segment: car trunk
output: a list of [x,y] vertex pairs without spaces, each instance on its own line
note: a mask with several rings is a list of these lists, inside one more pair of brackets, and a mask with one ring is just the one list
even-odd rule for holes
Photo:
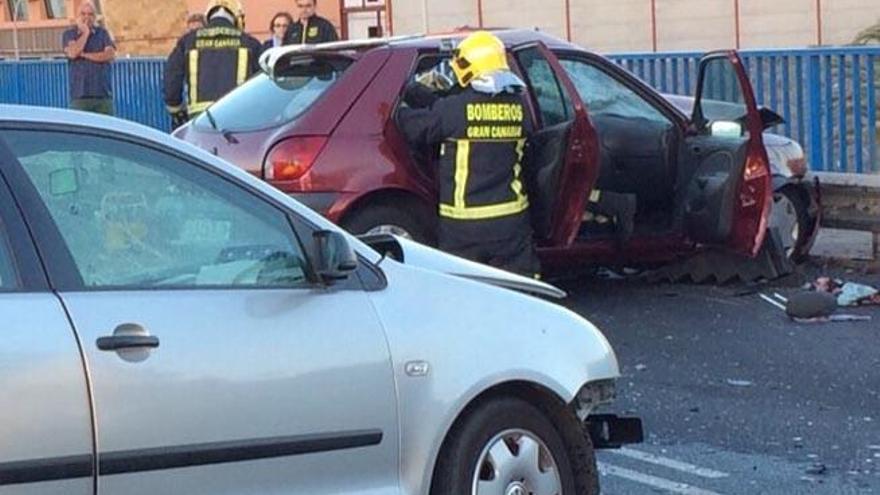
[[220,132],[195,129],[190,124],[175,132],[175,136],[216,155],[258,177],[262,177],[263,159],[268,151],[269,146],[276,141],[272,136],[283,132],[286,128],[243,133],[235,133],[228,136],[232,139],[225,138]]

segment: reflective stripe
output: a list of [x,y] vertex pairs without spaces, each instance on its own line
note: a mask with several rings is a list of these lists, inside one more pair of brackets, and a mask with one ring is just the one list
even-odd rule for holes
[[596,203],[600,201],[601,197],[601,191],[599,190],[592,190],[589,197],[589,201],[592,202]]
[[455,187],[453,200],[455,208],[466,208],[465,198],[469,168],[470,141],[466,140],[458,140],[457,145],[456,164],[454,178]]
[[512,215],[525,211],[529,205],[526,196],[510,202],[483,206],[458,208],[445,204],[440,204],[439,212],[441,216],[449,218],[465,220],[474,220],[489,219]]
[[246,48],[238,48],[238,56],[237,79],[236,85],[240,85],[246,81],[247,77],[248,68],[249,62],[249,50]]
[[517,139],[516,150],[517,160],[513,168],[514,177],[511,183],[511,188],[514,194],[517,199],[523,198],[525,195],[523,192],[522,182],[520,181],[522,165],[521,165],[524,154],[524,148],[526,143],[525,139]]
[[517,162],[514,164],[513,171],[514,176],[510,186],[515,196],[514,200],[508,202],[478,206],[467,206],[466,201],[467,180],[469,176],[470,154],[470,140],[457,140],[456,159],[454,178],[455,184],[454,190],[453,205],[440,203],[439,208],[439,214],[444,217],[463,220],[476,220],[489,219],[512,215],[525,211],[529,205],[527,197],[523,192],[522,183],[520,179],[522,158],[524,153],[525,139],[518,139],[516,143]]
[[306,42],[306,36],[309,28],[308,19],[307,19],[303,25],[302,37],[300,45],[301,44],[305,44]]
[[197,104],[198,100],[199,51],[194,49],[189,51],[189,79],[188,84],[189,98],[189,102],[188,106],[190,109]]

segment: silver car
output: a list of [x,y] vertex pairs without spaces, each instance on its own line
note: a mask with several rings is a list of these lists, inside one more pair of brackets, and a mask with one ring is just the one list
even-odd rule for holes
[[381,236],[362,242],[263,182],[186,143],[138,125],[106,117],[61,110],[0,106],[0,310],[4,321],[0,349],[0,379],[4,394],[0,417],[0,491],[4,494],[393,494],[590,494],[599,492],[593,449],[638,440],[642,428],[637,419],[590,414],[613,398],[618,366],[613,350],[595,326],[566,309],[521,291],[550,297],[562,295],[555,287],[462,260],[405,240]]

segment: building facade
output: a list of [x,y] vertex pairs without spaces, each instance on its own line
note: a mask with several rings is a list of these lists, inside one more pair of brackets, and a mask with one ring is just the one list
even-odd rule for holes
[[[209,0],[95,0],[102,20],[114,36],[120,55],[166,55],[185,29],[185,19],[189,13],[204,11]],[[62,56],[61,33],[73,24],[78,7],[82,0],[0,0],[0,58],[13,58],[17,52],[22,57]],[[286,11],[296,15],[296,0],[241,0],[246,16],[246,29],[261,40],[269,37],[269,23],[276,12]],[[371,9],[344,9],[339,0],[317,0],[318,14],[327,18],[336,25],[338,30],[343,30],[342,20],[345,15],[351,16],[357,11],[354,34],[369,33],[369,18],[365,24],[363,17]],[[374,5],[384,3],[371,0],[363,1]],[[345,0],[354,7],[355,2]],[[377,36],[383,33],[373,30]]]
[[393,7],[393,25],[396,34],[423,32],[443,32],[463,26],[482,27],[517,27],[538,28],[600,52],[706,50],[724,48],[781,48],[849,44],[860,30],[880,21],[880,0],[532,0],[395,0]]
[[[880,0],[545,0],[540,2],[533,0],[317,0],[318,13],[334,22],[342,38],[362,38],[390,35],[448,31],[461,27],[513,27],[538,28],[601,52],[704,50],[720,48],[780,48],[847,44],[863,29],[880,20]],[[186,14],[203,11],[208,0],[96,0],[105,22],[115,37],[122,55],[165,55],[183,30]],[[80,0],[0,0],[0,57],[12,57],[16,52],[27,57],[61,55],[60,39],[62,31],[70,26]],[[269,36],[269,20],[278,11],[296,12],[296,0],[242,0],[246,13],[247,30],[262,40]]]

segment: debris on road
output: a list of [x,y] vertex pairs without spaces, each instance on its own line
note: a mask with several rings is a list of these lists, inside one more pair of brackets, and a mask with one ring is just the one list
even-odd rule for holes
[[839,306],[880,305],[880,290],[874,287],[868,285],[846,281],[829,277],[818,277],[813,283],[807,284],[806,288],[819,293],[827,293],[836,296],[837,300]]
[[637,364],[634,368],[638,371],[643,371],[647,369],[647,366],[644,364]]
[[728,385],[740,387],[749,387],[753,385],[753,382],[746,380],[731,379],[727,379],[726,382]]
[[815,463],[810,466],[805,470],[805,474],[812,475],[823,475],[827,473],[827,465],[820,463]]

